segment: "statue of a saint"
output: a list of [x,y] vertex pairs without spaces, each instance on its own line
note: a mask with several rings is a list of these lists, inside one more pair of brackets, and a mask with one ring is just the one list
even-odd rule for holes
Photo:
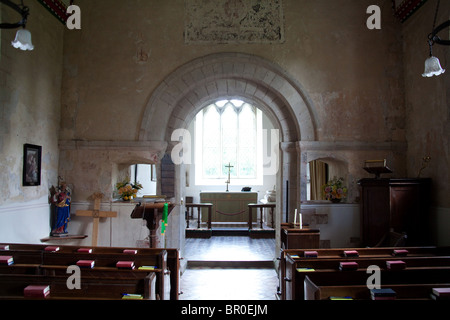
[[52,201],[56,208],[56,220],[52,229],[52,236],[62,236],[68,234],[67,229],[68,222],[70,221],[70,210],[71,194],[71,190],[63,180],[53,196]]

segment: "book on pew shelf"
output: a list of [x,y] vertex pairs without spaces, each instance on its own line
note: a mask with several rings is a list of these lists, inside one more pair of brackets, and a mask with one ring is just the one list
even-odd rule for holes
[[93,268],[95,264],[95,261],[93,260],[78,260],[76,264],[77,266],[87,268]]
[[370,289],[371,295],[371,299],[374,300],[392,300],[396,299],[396,292],[390,288],[382,288],[380,289]]
[[358,263],[356,262],[340,262],[339,269],[339,270],[343,271],[347,271],[356,270],[358,269]]
[[9,265],[7,266],[14,264],[14,261],[12,256],[0,256],[0,264],[3,265]]
[[46,246],[44,250],[48,252],[54,252],[59,251],[60,248],[57,246]]
[[403,261],[399,260],[395,260],[393,261],[386,261],[386,263],[387,269],[392,270],[401,270],[405,269],[406,265],[407,264]]
[[122,299],[131,300],[142,300],[143,298],[143,296],[139,294],[123,294],[122,297]]
[[358,257],[359,255],[358,251],[354,250],[348,250],[344,251],[344,256],[347,257]]
[[139,269],[137,270],[154,270],[157,268],[154,266],[141,266],[137,268]]
[[450,296],[438,296],[432,293],[430,295],[431,299],[436,300],[441,300],[450,301]]
[[435,297],[439,298],[443,298],[450,299],[450,288],[432,288],[432,293]]
[[77,252],[82,253],[92,253],[92,249],[90,248],[79,248],[77,251]]
[[0,250],[9,250],[9,245],[0,245]]
[[125,254],[137,254],[138,252],[138,250],[128,249],[124,249],[123,252]]
[[318,252],[316,251],[305,251],[304,254],[305,257],[318,257]]
[[118,268],[129,269],[133,269],[135,268],[134,261],[119,261],[116,263],[116,267]]
[[404,249],[397,249],[393,250],[393,256],[407,256],[408,252],[409,254],[408,250]]
[[339,301],[337,300],[353,300],[353,298],[349,296],[341,296],[343,297],[337,296],[331,296],[330,295],[329,300]]
[[50,293],[50,286],[48,285],[30,285],[24,288],[24,297],[29,298],[46,298]]
[[300,258],[300,256],[295,254],[296,255],[290,255],[292,259],[293,257],[295,259],[296,258]]
[[296,271],[299,272],[308,272],[315,271],[315,269],[311,268],[296,268]]

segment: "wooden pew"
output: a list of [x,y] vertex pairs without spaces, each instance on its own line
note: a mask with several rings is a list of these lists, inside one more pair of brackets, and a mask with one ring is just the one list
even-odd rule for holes
[[[298,267],[302,267],[320,269],[338,269],[340,261],[356,261],[360,263],[360,267],[363,268],[373,264],[377,264],[375,259],[394,260],[410,259],[416,257],[441,257],[444,259],[428,260],[429,264],[437,263],[435,264],[447,265],[447,259],[442,255],[449,254],[449,247],[442,248],[434,247],[410,247],[404,248],[391,247],[387,248],[353,248],[337,249],[284,250],[280,259],[280,270],[281,288],[281,299],[290,300],[303,299],[303,277],[305,275],[295,271]],[[392,256],[393,250],[404,249],[409,251],[406,257],[396,257]],[[357,250],[360,257],[345,258],[344,252],[348,250]],[[305,251],[312,251],[310,250],[318,251],[318,258],[306,258],[304,255]],[[410,260],[409,266],[417,265],[417,263],[426,263],[423,261],[417,262]],[[301,280],[296,280],[298,276]],[[370,262],[366,259],[372,259]],[[381,260],[382,264],[386,264]]]
[[[330,275],[340,281],[346,281],[359,279],[356,275],[360,275],[364,280],[364,285],[371,274],[367,273],[365,268],[361,268],[355,271],[341,271],[338,269],[316,269],[313,271],[300,271],[294,270],[292,273],[288,272],[286,276],[286,290],[285,294],[286,300],[305,300],[305,294],[304,281],[306,277],[311,275],[315,277],[320,275],[324,279]],[[412,274],[416,270],[420,270],[420,274],[425,273],[431,273],[435,271],[440,274],[441,270],[445,270],[445,272],[450,273],[450,265],[438,266],[412,267],[401,270],[388,270],[380,267],[382,283],[387,283],[384,281],[391,281],[389,277],[398,272],[405,272],[401,275]],[[436,279],[437,283],[442,280]],[[448,282],[450,282],[449,278]]]
[[153,273],[141,279],[133,278],[118,279],[114,278],[102,278],[100,282],[98,278],[82,277],[81,286],[81,290],[70,290],[67,286],[67,276],[49,276],[39,275],[7,274],[9,275],[0,274],[0,299],[25,299],[24,294],[24,288],[30,285],[50,285],[50,295],[45,299],[122,299],[124,294],[130,294],[141,295],[144,300],[155,300],[155,285],[156,275]]
[[[128,277],[139,278],[145,277],[149,273],[155,273],[157,281],[156,290],[160,300],[169,299],[170,295],[170,274],[167,270],[167,252],[164,250],[154,255],[145,254],[133,255],[118,253],[114,254],[110,253],[83,253],[75,252],[71,253],[57,252],[44,252],[41,268],[43,269],[45,275],[64,275],[68,266],[72,265],[76,265],[79,260],[92,260],[96,263],[93,268],[82,268],[81,273],[95,278],[102,279],[105,277],[128,278]],[[116,265],[118,261],[133,261],[136,269],[119,269]],[[151,271],[143,271],[138,268],[143,266],[155,266],[156,268]]]
[[[61,245],[58,252],[77,252],[78,249],[83,248],[90,248],[94,254],[99,253],[111,253],[118,254],[123,253],[123,250],[136,250],[138,254],[157,254],[163,250],[167,251],[167,267],[170,272],[170,300],[179,300],[180,284],[180,261],[179,250],[175,248],[140,248],[118,247],[101,247],[83,246]],[[42,251],[51,245],[45,244],[15,244],[1,243],[0,247],[4,245],[9,245],[10,250],[40,250]],[[2,254],[2,250],[0,250],[0,254]]]
[[[420,268],[397,271],[391,271],[381,270],[381,288],[392,288],[397,294],[397,299],[430,299],[431,289],[439,287],[450,287],[450,267],[435,267],[431,268]],[[362,270],[352,272],[322,271],[311,273],[305,276],[304,282],[305,300],[319,300],[328,299],[333,296],[343,297],[348,296],[354,299],[371,299],[369,290],[366,283],[368,275]]]
[[450,255],[450,247],[424,246],[426,247],[382,247],[360,248],[334,248],[322,249],[306,248],[288,249],[284,250],[285,255],[290,254],[291,256],[296,255],[300,258],[304,258],[307,251],[316,251],[318,254],[317,259],[324,258],[340,258],[345,257],[344,252],[353,250],[357,251],[360,257],[385,256],[392,256],[395,250],[400,250],[404,249],[408,251],[407,256],[421,256],[425,255],[429,256],[434,255],[441,256],[446,255]]
[[[53,253],[74,255],[75,254],[80,255],[77,249],[84,248],[89,248],[93,251],[82,259],[91,259],[99,254],[104,258],[95,263],[97,266],[117,269],[112,264],[112,260],[107,267],[104,260],[106,254],[118,255],[119,260],[137,260],[136,264],[143,265],[155,265],[159,268],[153,272],[160,272],[162,276],[157,278],[170,278],[170,280],[162,281],[158,281],[158,288],[167,288],[163,291],[171,293],[163,295],[164,299],[178,300],[179,295],[180,267],[179,249],[149,248],[108,247],[70,246],[57,246],[59,250]],[[44,263],[43,258],[44,254],[50,254],[44,250],[50,246],[48,245],[22,244],[0,244],[0,246],[9,245],[9,250],[0,250],[0,255],[11,255],[14,251],[15,259],[15,263],[21,262],[26,263],[38,263],[44,265],[47,272],[54,266],[61,266],[57,268],[53,268],[53,273],[67,263],[73,262],[75,260],[65,257],[66,261],[64,263],[50,262],[53,264]],[[160,263],[153,263],[149,260],[145,261],[142,257],[148,257],[160,255],[164,251],[166,258]],[[125,250],[135,250],[137,254],[127,254],[123,252]],[[64,257],[61,254],[60,258]],[[113,271],[114,269],[108,270]]]

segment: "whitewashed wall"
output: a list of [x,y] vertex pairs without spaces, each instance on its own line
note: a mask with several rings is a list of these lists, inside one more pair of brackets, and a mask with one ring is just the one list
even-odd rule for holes
[[49,213],[50,209],[47,197],[23,203],[13,203],[0,206],[0,242],[17,243],[30,243],[35,244],[40,243],[40,239],[48,236],[50,229]]

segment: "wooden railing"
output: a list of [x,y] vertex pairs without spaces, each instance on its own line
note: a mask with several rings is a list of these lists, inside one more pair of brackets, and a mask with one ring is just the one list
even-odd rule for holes
[[202,208],[207,208],[208,210],[207,228],[211,230],[212,209],[212,203],[187,203],[186,206],[187,211],[186,214],[186,223],[187,223],[186,227],[189,228],[189,220],[190,212],[193,215],[194,208],[197,208],[197,228],[200,229],[201,225],[201,214]]
[[263,209],[265,208],[269,208],[272,218],[271,217],[272,225],[273,228],[273,212],[276,205],[275,203],[267,203],[265,204],[261,203],[255,204],[257,203],[251,203],[249,204],[248,205],[249,211],[248,226],[249,230],[251,230],[253,221],[252,220],[252,208],[256,208],[257,212],[259,207],[261,216],[260,221],[260,228],[263,229]]

